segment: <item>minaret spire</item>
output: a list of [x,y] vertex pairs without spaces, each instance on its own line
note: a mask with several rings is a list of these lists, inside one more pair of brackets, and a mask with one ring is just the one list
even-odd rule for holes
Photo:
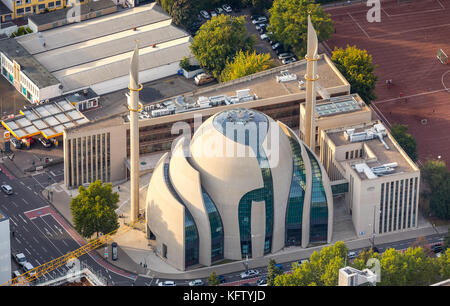
[[305,141],[309,148],[314,152],[315,150],[315,124],[314,119],[316,100],[316,89],[315,82],[318,78],[317,71],[317,60],[319,59],[318,52],[318,40],[316,32],[311,22],[310,14],[308,16],[307,50],[307,54],[305,57],[307,61],[307,71],[305,75],[306,85],[306,103],[305,126]]
[[142,84],[139,84],[139,54],[138,41],[136,41],[136,46],[130,61],[130,80],[128,89],[130,90],[128,98],[128,108],[130,112],[130,183],[131,187],[130,194],[131,195],[130,202],[131,202],[130,217],[132,223],[138,220],[139,206],[139,137],[138,114],[142,108],[142,105],[139,101],[139,92],[142,88]]

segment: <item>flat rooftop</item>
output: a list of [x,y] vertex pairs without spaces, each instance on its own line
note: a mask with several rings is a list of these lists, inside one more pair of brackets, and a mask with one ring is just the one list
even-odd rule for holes
[[190,46],[192,39],[188,33],[172,24],[171,17],[163,12],[154,3],[142,6],[46,31],[17,38],[18,43],[22,45],[44,68],[62,83],[64,92],[76,90],[121,77],[126,77],[129,72],[129,61],[137,41],[139,45],[140,61],[140,71],[162,66],[176,62],[185,57],[191,57]]
[[5,54],[8,59],[12,61],[15,60],[21,67],[21,71],[29,78],[40,88],[44,88],[49,86],[56,85],[60,83],[53,75],[24,48],[13,38],[6,39],[0,40],[0,51]]
[[[376,137],[372,139],[353,142],[347,139],[345,130],[338,131],[336,132],[331,130],[330,132],[326,132],[331,141],[338,147],[357,143],[361,143],[367,146],[365,157],[358,159],[354,159],[339,161],[342,163],[348,163],[352,165],[359,164],[366,164],[369,168],[378,167],[388,164],[396,163],[397,167],[392,167],[394,171],[383,176],[387,176],[390,174],[398,174],[404,172],[413,172],[417,170],[397,148],[390,137],[392,137],[386,129],[387,135],[383,137],[383,140],[389,148],[388,150],[383,143]],[[379,122],[374,122],[370,125],[367,125],[363,127],[354,128],[354,133],[361,133],[373,127],[373,126]],[[370,178],[364,171],[361,172],[355,171],[362,180]],[[365,166],[361,166],[361,168],[365,168]],[[368,152],[369,149],[372,152]],[[378,176],[372,177],[375,178]]]
[[[66,20],[68,11],[73,8],[68,7],[64,9],[60,9],[42,14],[38,14],[29,16],[28,19],[32,22],[37,25],[43,25],[56,22],[62,20]],[[112,7],[116,6],[112,0],[97,0],[92,2],[88,2],[85,4],[81,4],[80,8],[81,16],[89,13],[94,13],[101,10]]]
[[[174,96],[151,102],[151,105],[172,103],[172,105],[177,104],[177,110],[181,109],[180,105],[174,102],[182,98],[184,104],[188,104],[195,103],[201,97],[211,97],[225,95],[229,97],[236,96],[236,91],[248,89],[250,94],[254,99],[232,105],[228,105],[228,108],[240,107],[251,108],[256,107],[264,101],[268,101],[282,97],[287,101],[293,101],[300,98],[307,92],[299,87],[299,81],[303,80],[306,69],[306,60],[301,60],[290,64],[277,67],[234,80],[229,82],[221,83],[192,91],[186,92],[174,97]],[[349,84],[334,68],[334,66],[329,64],[323,54],[318,61],[318,73],[320,77],[319,82],[322,87],[330,91],[335,91],[340,93],[340,95],[349,90]],[[99,120],[93,120],[87,125],[73,128],[79,130],[87,129],[92,125],[105,127],[127,122],[126,118],[127,112],[121,113],[105,117]],[[281,75],[280,72],[286,70],[297,76],[297,80],[281,83],[277,82],[276,77]],[[139,121],[144,121],[146,125],[151,125],[151,121],[164,117],[170,117],[164,121],[179,120],[180,117],[168,116],[167,115],[155,117],[150,116],[147,118],[143,118]],[[182,110],[183,113],[198,112],[209,110],[208,113],[214,112],[214,107],[206,108],[193,108]],[[118,91],[120,92],[107,94],[123,100],[126,104],[126,98],[123,91]],[[226,107],[217,106],[217,112],[227,109]],[[347,96],[343,99],[346,101],[352,100],[352,96]],[[280,102],[272,102],[275,104]]]

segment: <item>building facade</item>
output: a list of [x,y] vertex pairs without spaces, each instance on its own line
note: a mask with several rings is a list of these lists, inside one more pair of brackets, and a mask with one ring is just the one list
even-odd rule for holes
[[[9,8],[11,12],[11,16],[6,19],[7,21],[9,18],[14,19],[30,15],[44,13],[42,12],[61,9],[65,7],[69,1],[63,0],[2,0],[3,3]],[[76,0],[83,4],[87,0]]]
[[170,159],[167,152],[158,163],[149,184],[146,202],[146,212],[149,235],[156,236],[157,253],[170,264],[181,270],[197,265],[208,266],[224,259],[240,260],[247,258],[256,258],[279,251],[286,246],[294,245],[304,247],[331,242],[333,213],[333,200],[328,178],[316,155],[309,150],[289,127],[257,111],[238,108],[216,114],[203,123],[190,140],[182,138],[177,141]]
[[331,180],[344,184],[348,184],[347,192],[342,192],[345,196],[346,209],[352,216],[356,234],[361,237],[403,231],[418,227],[418,212],[420,181],[420,171],[418,167],[403,150],[389,132],[380,121],[374,121],[368,124],[360,124],[337,129],[330,129],[321,132],[321,146],[320,159],[326,170]]
[[7,282],[11,279],[11,256],[10,235],[10,229],[9,218],[0,210],[0,284],[3,284]]

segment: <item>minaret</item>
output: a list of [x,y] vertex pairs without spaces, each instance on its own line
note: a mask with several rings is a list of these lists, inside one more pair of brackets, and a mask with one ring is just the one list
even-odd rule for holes
[[130,112],[130,162],[131,166],[130,173],[131,197],[130,201],[131,201],[130,217],[132,223],[138,219],[139,207],[139,136],[138,117],[138,113],[141,109],[143,105],[139,103],[139,92],[142,88],[142,86],[139,82],[139,57],[138,40],[130,62],[130,80],[128,89],[130,90],[128,98],[128,108]]
[[317,60],[319,59],[318,52],[318,41],[316,32],[311,22],[310,16],[308,14],[308,22],[307,45],[307,54],[305,57],[307,61],[307,71],[305,75],[306,85],[306,103],[305,126],[305,141],[309,148],[314,152],[315,150],[315,128],[314,119],[316,100],[316,89],[315,82],[318,78],[317,71]]

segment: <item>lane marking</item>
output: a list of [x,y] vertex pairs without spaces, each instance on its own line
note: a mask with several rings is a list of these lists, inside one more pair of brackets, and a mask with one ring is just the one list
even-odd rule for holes
[[349,12],[348,15],[356,24],[367,37],[367,38],[371,39],[371,38],[367,33],[361,26],[353,17]]

